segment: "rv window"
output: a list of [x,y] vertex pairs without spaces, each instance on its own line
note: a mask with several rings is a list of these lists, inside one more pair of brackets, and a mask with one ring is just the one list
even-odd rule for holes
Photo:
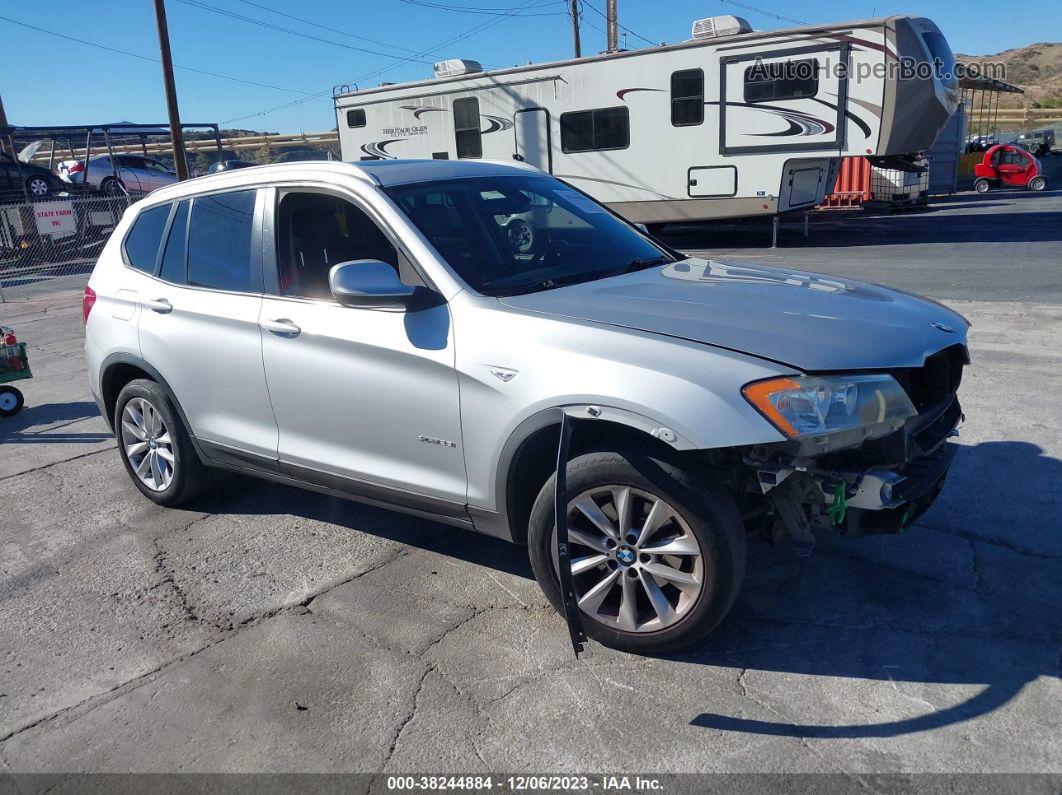
[[704,117],[704,72],[700,69],[673,72],[671,76],[671,121],[673,126],[689,126],[702,124]]
[[480,126],[479,104],[477,98],[454,99],[453,108],[455,127],[456,153],[458,158],[482,158],[482,144]]
[[567,113],[560,116],[562,152],[569,153],[603,150],[626,149],[629,145],[629,116],[627,107],[617,107]]
[[744,102],[774,101],[814,97],[818,91],[818,79],[819,65],[816,59],[802,59],[804,60],[763,63],[760,59],[746,69],[744,77]]
[[349,128],[366,127],[366,113],[364,109],[352,109],[347,111],[346,118],[347,124]]

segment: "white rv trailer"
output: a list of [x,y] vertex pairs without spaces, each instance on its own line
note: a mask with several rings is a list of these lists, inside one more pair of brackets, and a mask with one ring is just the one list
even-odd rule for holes
[[569,182],[633,221],[649,223],[773,214],[816,206],[832,186],[840,156],[902,157],[929,148],[957,104],[952,53],[936,25],[924,17],[896,16],[874,20],[756,33],[739,17],[718,17],[694,23],[694,38],[684,43],[486,72],[471,60],[437,63],[435,79],[352,91],[337,90],[334,100],[343,157],[347,160],[406,158],[478,158],[522,160]]

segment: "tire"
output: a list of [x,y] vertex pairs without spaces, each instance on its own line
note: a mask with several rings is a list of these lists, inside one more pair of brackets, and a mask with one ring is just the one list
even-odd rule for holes
[[1028,187],[1031,191],[1040,192],[1046,189],[1047,182],[1045,177],[1041,176],[1036,176],[1028,183]]
[[979,193],[986,193],[990,190],[991,186],[988,180],[983,178],[975,180],[974,187],[975,191]]
[[51,188],[47,180],[39,176],[31,176],[26,181],[26,189],[30,196],[35,197],[45,197],[51,192]]
[[101,191],[108,196],[116,196],[121,195],[126,192],[123,183],[118,179],[112,176],[104,179],[101,183]]
[[[188,433],[166,394],[156,382],[145,379],[137,379],[128,383],[121,391],[116,402],[113,420],[119,455],[133,483],[144,495],[157,504],[171,507],[183,504],[194,498],[210,480],[208,470],[201,462],[192,444]],[[142,422],[136,420],[138,414]]]
[[6,386],[0,386],[0,416],[5,417],[9,417],[18,413],[24,407],[24,396],[16,387]]
[[[745,572],[747,553],[745,530],[732,498],[721,486],[695,479],[690,473],[639,451],[586,453],[569,462],[567,472],[570,536],[573,570],[582,567],[573,580],[586,634],[606,646],[636,653],[665,653],[693,644],[709,633],[726,615],[738,593]],[[557,572],[554,512],[555,474],[542,489],[533,506],[528,529],[529,552],[535,576],[552,606],[564,615]],[[607,495],[624,493],[631,513],[630,538],[651,514],[654,501],[660,500],[672,512],[658,529],[636,544],[610,542],[575,504],[589,498],[608,522],[618,513]],[[628,593],[633,592],[635,609],[624,616],[623,603]],[[667,544],[674,550],[686,549],[677,556],[650,552]],[[668,601],[663,614],[652,606],[662,596]],[[648,573],[648,565],[658,574],[667,568],[666,577]],[[605,560],[590,568],[597,557]]]

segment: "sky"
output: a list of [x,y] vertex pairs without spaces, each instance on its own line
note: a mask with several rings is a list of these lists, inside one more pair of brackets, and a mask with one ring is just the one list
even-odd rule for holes
[[[284,133],[324,131],[336,126],[330,91],[334,85],[355,82],[361,87],[430,78],[432,62],[446,58],[472,58],[489,68],[569,58],[573,50],[567,0],[217,0],[166,0],[181,117],[184,122],[217,122],[224,126]],[[0,0],[0,93],[10,123],[19,125],[82,124],[127,121],[142,123],[165,122],[166,113],[152,0],[51,0],[42,4]],[[628,49],[689,38],[692,19],[721,14],[742,15],[758,30],[906,13],[925,15],[937,22],[957,52],[988,54],[1036,42],[1062,40],[1062,6],[1055,2],[1017,5],[1001,16],[997,0],[954,0],[897,5],[881,0],[811,2],[792,0],[619,0],[619,20]],[[604,0],[581,0],[583,54],[604,50]],[[1006,25],[987,25],[984,20],[1003,17]]]

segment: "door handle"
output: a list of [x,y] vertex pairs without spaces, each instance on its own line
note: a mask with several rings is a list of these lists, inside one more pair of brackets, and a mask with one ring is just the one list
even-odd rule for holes
[[290,320],[285,318],[260,321],[260,327],[279,336],[297,336],[301,331],[300,327],[295,324]]
[[173,308],[171,303],[166,298],[161,298],[153,300],[146,300],[143,302],[146,307],[158,313],[165,314],[171,312]]

